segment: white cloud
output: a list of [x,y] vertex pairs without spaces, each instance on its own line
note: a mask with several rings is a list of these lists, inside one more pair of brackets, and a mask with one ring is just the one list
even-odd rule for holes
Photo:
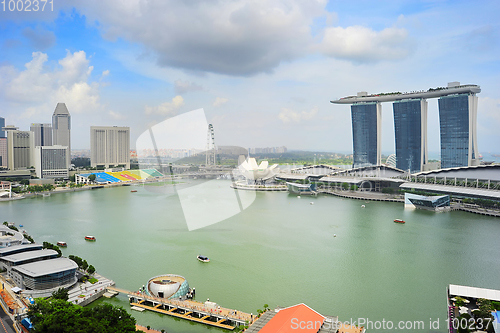
[[129,1],[125,3],[121,0],[88,0],[78,6],[82,13],[87,17],[89,22],[98,21],[104,36],[109,39],[123,38],[144,45],[156,58],[160,66],[175,67],[194,72],[209,72],[240,76],[247,76],[262,72],[270,72],[282,62],[292,60],[305,54],[312,40],[310,27],[318,16],[327,16],[325,0],[303,1],[299,0],[281,1],[258,0],[252,1],[239,0],[229,1],[190,1],[184,2],[172,0],[156,1]]
[[184,94],[188,92],[199,91],[203,90],[203,87],[195,83],[187,81],[183,81],[179,79],[174,82],[174,87],[176,95],[180,95]]
[[58,61],[59,66],[52,68],[47,65],[48,55],[37,51],[32,54],[32,60],[24,65],[26,69],[19,71],[9,66],[0,67],[0,89],[6,102],[24,106],[26,111],[21,114],[32,116],[49,108],[51,109],[59,102],[65,102],[71,113],[90,112],[100,110],[104,107],[100,103],[100,84],[96,82],[90,82],[90,78],[93,68],[89,63],[84,50],[72,53],[68,51],[66,56]]
[[108,112],[109,115],[112,119],[117,120],[121,120],[127,118],[127,117],[117,112],[115,112],[111,110],[111,111]]
[[278,118],[284,123],[288,123],[292,122],[295,123],[299,123],[303,121],[312,119],[318,112],[318,107],[314,107],[309,111],[295,111],[291,109],[287,108],[282,108],[282,111],[279,113]]
[[322,53],[329,56],[341,59],[352,60],[356,62],[374,62],[384,60],[397,60],[407,57],[411,49],[411,44],[409,40],[408,33],[405,29],[392,27],[384,29],[381,31],[375,31],[369,28],[361,26],[351,26],[346,28],[338,27],[330,27],[325,29],[324,33],[324,37],[319,48]]
[[165,102],[155,107],[145,106],[145,113],[148,115],[152,114],[167,115],[171,115],[175,113],[178,109],[184,105],[184,100],[182,96],[178,95],[173,98],[171,102]]
[[230,99],[220,97],[216,97],[216,98],[213,104],[214,107],[218,107],[228,102],[229,100]]

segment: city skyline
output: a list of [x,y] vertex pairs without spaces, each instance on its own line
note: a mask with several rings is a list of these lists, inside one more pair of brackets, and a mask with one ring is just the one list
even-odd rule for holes
[[[61,1],[54,5],[54,12],[30,13],[1,12],[0,63],[0,115],[9,123],[28,130],[30,123],[44,123],[56,103],[65,102],[72,115],[72,148],[90,149],[89,126],[96,125],[131,126],[131,148],[139,135],[150,127],[170,117],[204,107],[209,122],[213,124],[219,145],[254,146],[287,146],[289,150],[352,152],[352,130],[348,106],[333,107],[328,101],[359,91],[373,93],[435,88],[456,80],[463,84],[474,83],[481,86],[482,92],[478,97],[478,153],[495,152],[500,135],[496,130],[500,124],[500,84],[498,80],[499,29],[496,19],[500,6],[491,0],[472,7],[469,2],[379,2],[376,6],[363,2],[349,4],[341,2],[290,2],[288,7],[278,3],[258,2],[200,6],[165,2],[125,8],[115,1],[96,2],[74,5]],[[382,105],[381,152],[395,153],[394,125],[391,105]],[[428,104],[428,152],[440,152],[437,102]],[[182,13],[189,10],[191,19],[185,20],[168,15],[163,18],[154,13]],[[199,20],[203,29],[192,27],[191,20]],[[123,21],[110,14],[118,10]],[[298,131],[307,132],[307,136],[297,136]],[[164,37],[160,31],[169,31],[169,36]],[[140,20],[141,15],[151,19]]]

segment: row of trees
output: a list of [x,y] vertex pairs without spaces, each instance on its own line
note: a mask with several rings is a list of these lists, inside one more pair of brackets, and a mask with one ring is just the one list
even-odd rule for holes
[[482,207],[493,208],[499,209],[500,207],[500,202],[492,200],[485,199],[481,199],[477,198],[477,199],[470,198],[466,198],[462,200],[463,203],[474,204],[478,205]]
[[43,241],[42,246],[45,249],[51,249],[57,252],[58,253],[58,257],[60,257],[62,256],[62,252],[58,246],[48,242]]
[[28,316],[34,328],[31,332],[38,333],[112,333],[141,332],[136,330],[136,320],[125,310],[121,307],[116,307],[110,304],[105,303],[90,307],[83,307],[75,305],[65,300],[63,293],[58,293],[59,295],[50,299],[37,299],[35,304],[29,305]]
[[86,260],[83,259],[77,256],[71,255],[69,255],[69,259],[74,261],[78,266],[81,269],[89,274],[93,274],[96,271],[93,265],[89,265]]

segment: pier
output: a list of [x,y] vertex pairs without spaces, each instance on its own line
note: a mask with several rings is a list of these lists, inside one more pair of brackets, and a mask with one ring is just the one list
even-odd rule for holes
[[203,303],[195,300],[173,300],[147,295],[143,293],[129,291],[111,286],[107,288],[108,292],[115,292],[127,294],[131,306],[137,309],[143,309],[171,316],[196,322],[207,325],[226,329],[233,330],[238,326],[251,324],[256,318],[256,316],[236,310],[224,308],[212,302],[208,302]]

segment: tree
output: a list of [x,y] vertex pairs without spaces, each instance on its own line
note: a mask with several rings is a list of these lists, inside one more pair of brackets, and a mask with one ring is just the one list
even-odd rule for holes
[[28,316],[34,327],[32,332],[37,333],[51,333],[55,332],[60,333],[109,333],[136,332],[135,323],[135,319],[122,308],[114,306],[110,304],[102,304],[92,307],[81,307],[60,299],[54,299],[50,301],[45,299],[37,299],[35,304],[29,306]]
[[69,297],[68,294],[68,290],[64,288],[59,288],[58,290],[52,293],[52,298],[54,299],[58,299],[67,301]]
[[81,267],[84,271],[87,270],[87,269],[89,266],[86,260],[83,260]]
[[95,174],[91,174],[88,178],[91,182],[94,182],[96,178],[96,175]]
[[91,275],[96,271],[94,266],[93,265],[89,265],[87,271],[87,272]]

